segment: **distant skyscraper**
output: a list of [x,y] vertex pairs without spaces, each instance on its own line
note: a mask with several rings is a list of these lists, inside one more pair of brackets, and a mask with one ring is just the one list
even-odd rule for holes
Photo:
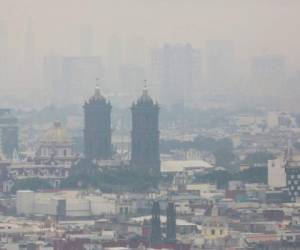
[[279,96],[277,95],[282,95],[285,90],[286,72],[285,60],[284,56],[280,55],[265,55],[263,56],[255,57],[252,62],[252,86],[251,86],[254,91],[253,95],[274,95]]
[[93,31],[90,25],[83,25],[80,30],[80,55],[83,57],[88,57],[93,55]]
[[98,87],[96,87],[94,95],[84,104],[84,149],[85,155],[88,159],[92,160],[111,159],[112,155],[111,134],[111,103],[102,96]]
[[154,103],[148,92],[146,85],[141,96],[131,107],[132,115],[131,154],[131,163],[133,167],[149,172],[154,173],[159,173],[160,169],[159,137],[159,108],[158,104]]
[[288,148],[285,157],[286,162],[285,163],[286,185],[289,190],[289,197],[291,202],[297,202],[300,196],[300,155],[298,154],[294,154],[293,150],[292,148]]
[[151,246],[153,247],[158,244],[161,243],[161,231],[160,212],[160,206],[158,201],[154,201],[152,207],[152,211],[151,230],[151,236],[150,240],[151,242]]
[[122,83],[122,87],[121,90],[128,95],[130,95],[132,101],[133,96],[135,99],[138,93],[139,94],[141,83],[145,78],[146,74],[144,68],[136,65],[122,65],[120,68],[120,79]]
[[176,210],[173,202],[169,202],[167,208],[167,217],[166,234],[167,242],[175,242],[176,240]]
[[0,20],[0,84],[7,84],[8,76],[8,32],[7,23],[4,21]]
[[60,55],[53,54],[45,57],[43,61],[43,74],[45,82],[45,90],[46,88],[48,94],[47,97],[48,97],[51,104],[56,104],[54,105],[62,104],[64,101],[64,95],[63,97],[64,89],[62,79],[63,75],[62,74],[62,67],[63,57]]
[[18,119],[14,116],[12,115],[11,110],[7,109],[0,109],[0,141],[1,151],[4,155],[4,156],[11,159],[15,151],[18,151],[18,127],[17,122],[18,124]]
[[33,70],[35,67],[35,33],[34,33],[32,20],[28,20],[28,21],[24,36],[24,62],[27,69]]
[[202,60],[200,50],[194,48],[189,44],[166,44],[160,49],[152,51],[151,62],[151,77],[153,80],[155,86],[160,85],[160,99],[165,104],[174,104],[183,103],[190,100],[194,92],[198,91],[201,83],[202,67]]
[[107,70],[106,81],[110,83],[110,90],[113,91],[119,92],[122,84],[121,83],[119,78],[119,74],[120,66],[122,65],[123,57],[123,49],[122,42],[119,37],[114,35],[109,40],[109,45],[107,51],[108,51],[107,58]]
[[234,81],[234,67],[235,69],[234,60],[234,47],[233,42],[224,40],[213,40],[207,42],[206,51],[206,60],[207,76],[207,80],[209,91],[220,93],[223,94],[227,92],[231,93]]
[[60,88],[56,91],[61,95],[61,98],[64,104],[73,104],[82,101],[82,99],[87,97],[89,93],[88,90],[92,88],[95,84],[95,78],[103,79],[104,73],[104,69],[101,57],[97,56],[89,56],[87,57],[64,57],[62,64],[62,80]]

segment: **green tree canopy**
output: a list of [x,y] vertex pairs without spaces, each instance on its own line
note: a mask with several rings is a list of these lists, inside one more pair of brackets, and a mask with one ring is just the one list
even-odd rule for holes
[[35,191],[40,190],[51,189],[53,188],[49,182],[45,180],[38,178],[29,178],[27,179],[17,180],[14,185],[12,189],[12,192],[15,192],[19,190],[30,190]]

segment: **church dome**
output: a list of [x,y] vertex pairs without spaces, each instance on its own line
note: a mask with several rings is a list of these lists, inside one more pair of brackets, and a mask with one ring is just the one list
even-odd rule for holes
[[90,97],[89,102],[106,102],[106,101],[105,97],[101,94],[99,86],[96,86],[95,90],[94,95]]
[[143,90],[142,96],[137,100],[137,104],[143,105],[147,105],[148,104],[153,105],[153,100],[150,95],[149,95],[147,86],[145,85],[144,89]]
[[53,127],[49,128],[46,132],[43,138],[43,141],[46,142],[53,142],[60,143],[69,142],[70,140],[70,139],[67,133],[63,127],[62,127],[60,122],[56,121],[58,122],[54,122]]

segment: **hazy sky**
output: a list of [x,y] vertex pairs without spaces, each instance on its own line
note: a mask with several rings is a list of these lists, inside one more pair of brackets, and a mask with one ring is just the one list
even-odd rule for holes
[[91,25],[95,33],[95,52],[103,53],[107,45],[108,38],[113,34],[117,34],[125,40],[131,37],[140,37],[153,44],[167,41],[172,42],[190,42],[196,47],[202,47],[206,39],[227,39],[235,41],[237,53],[244,56],[267,53],[281,53],[287,56],[288,62],[295,69],[300,68],[300,37],[299,33],[300,17],[300,0],[294,0],[0,0],[0,18],[8,23],[10,47],[19,50],[24,36],[24,31],[31,19],[32,27],[35,34],[35,45],[38,55],[54,51],[62,52],[66,54],[73,54],[78,52],[78,46],[79,25]]

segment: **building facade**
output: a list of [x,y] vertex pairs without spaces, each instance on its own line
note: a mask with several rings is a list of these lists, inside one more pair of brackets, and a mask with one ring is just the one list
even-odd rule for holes
[[5,157],[11,159],[15,151],[18,151],[18,119],[12,114],[10,109],[0,109],[0,141],[1,151]]
[[75,155],[72,148],[72,141],[66,131],[62,126],[60,122],[54,122],[53,126],[46,130],[40,141],[34,158],[23,161],[14,159],[9,166],[7,166],[8,181],[6,184],[8,192],[14,182],[21,180],[38,178],[46,181],[54,188],[58,188],[63,180],[65,180],[69,175],[72,164],[79,159],[78,155]]
[[298,196],[299,198],[300,194],[300,156],[292,156],[287,162],[285,167],[286,177],[287,188],[289,189],[289,193],[290,201],[295,202]]
[[154,201],[152,206],[152,210],[151,229],[151,238],[150,236],[151,245],[152,247],[157,245],[157,244],[161,243],[162,236],[161,235],[161,230],[160,211],[160,205],[158,201]]
[[285,160],[283,157],[279,157],[279,158],[273,160],[269,160],[268,163],[268,183],[269,187],[274,188],[279,188],[286,187],[286,181],[285,164]]
[[167,214],[166,237],[167,242],[176,242],[176,211],[175,207],[174,202],[169,202],[167,208]]
[[96,87],[94,95],[84,104],[84,149],[85,157],[91,160],[106,160],[112,158],[111,130],[111,103],[102,96],[98,87]]
[[133,167],[143,170],[147,172],[158,173],[160,170],[160,164],[159,141],[159,108],[158,104],[154,103],[152,99],[148,93],[147,87],[145,87],[142,95],[135,104],[134,102],[131,108],[132,114],[132,122],[131,145],[131,163]]

